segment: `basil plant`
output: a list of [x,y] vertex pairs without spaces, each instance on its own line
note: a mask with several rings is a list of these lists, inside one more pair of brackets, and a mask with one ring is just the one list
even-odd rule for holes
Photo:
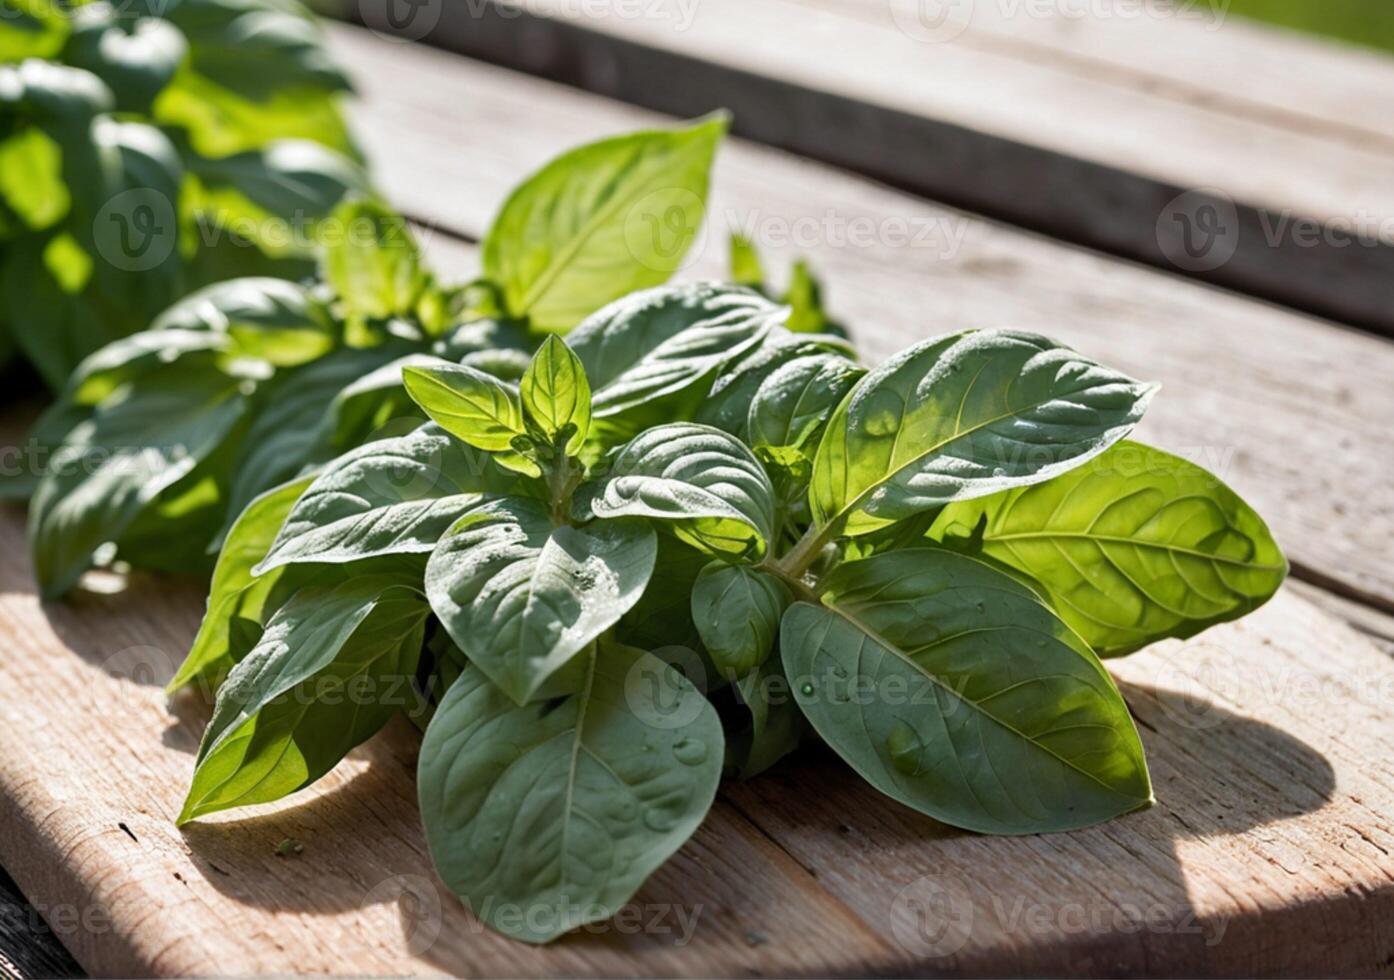
[[424,727],[417,786],[429,849],[441,878],[487,923],[515,938],[539,943],[614,912],[701,824],[724,774],[755,776],[807,738],[819,738],[883,794],[945,823],[983,833],[1020,834],[1080,828],[1146,806],[1153,796],[1137,728],[1101,659],[1240,616],[1268,599],[1284,578],[1286,562],[1260,518],[1220,481],[1187,462],[1127,440],[1155,390],[1037,334],[975,330],[928,339],[869,371],[839,337],[788,330],[789,309],[741,286],[697,282],[627,295],[539,348],[516,383],[444,358],[403,368],[405,390],[430,420],[404,435],[363,446],[258,497],[233,526],[216,569],[207,615],[175,686],[222,681],[180,821],[280,798],[310,784],[402,709]]
[[640,131],[574,149],[525,180],[505,202],[483,242],[481,278],[461,285],[443,286],[427,270],[407,222],[371,200],[350,199],[332,213],[338,233],[321,243],[319,279],[298,283],[257,276],[226,280],[193,293],[158,316],[150,328],[102,347],[81,362],[0,482],[0,496],[30,500],[29,535],[38,582],[48,598],[64,594],[88,568],[118,559],[135,569],[208,572],[219,544],[241,511],[261,493],[374,438],[398,434],[425,418],[402,386],[402,367],[421,360],[446,359],[516,382],[541,338],[564,330],[619,296],[666,281],[680,265],[702,221],[712,159],[727,122],[718,116],[679,130]]
[[337,103],[349,87],[305,10],[290,0],[0,0],[0,359],[19,349],[53,391],[59,390],[82,358],[117,339],[144,329],[170,303],[204,285],[241,274],[295,279],[313,272],[314,248],[323,221],[345,197],[370,193]]

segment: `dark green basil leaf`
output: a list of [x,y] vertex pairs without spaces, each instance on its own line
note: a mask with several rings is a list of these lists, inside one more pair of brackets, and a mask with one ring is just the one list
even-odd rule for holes
[[423,738],[418,770],[420,808],[432,859],[442,879],[482,920],[515,939],[544,943],[580,925],[612,916],[697,829],[715,798],[724,753],[721,725],[714,709],[677,671],[645,652],[604,644],[592,657],[580,691],[558,704],[517,706],[476,667],[470,666],[449,690]]
[[432,608],[466,656],[518,704],[574,688],[580,673],[578,655],[631,608],[642,595],[653,570],[656,548],[654,531],[641,521],[602,521],[579,527],[554,525],[545,505],[519,497],[484,502],[463,515],[433,551],[424,576]]
[[728,120],[717,116],[682,130],[639,131],[578,148],[558,157],[519,186],[506,201],[483,241],[484,275],[500,285],[508,313],[528,317],[539,330],[564,333],[594,311],[627,294],[663,283],[676,271],[699,232],[704,215],[710,165]]
[[1150,447],[1124,441],[1081,467],[1047,482],[980,499],[949,504],[928,533],[947,542],[966,537],[980,543],[982,553],[1030,576],[1047,594],[1058,613],[1102,656],[1122,655],[1165,637],[1188,637],[1216,623],[1237,619],[1269,600],[1285,578],[1288,563],[1261,518],[1218,478],[1193,464]]
[[758,344],[787,312],[748,290],[712,283],[697,283],[651,290],[626,297],[590,317],[567,338],[569,346],[581,360],[593,390],[593,427],[611,444],[632,437],[650,425],[693,418],[706,397],[719,368]]
[[67,591],[93,562],[93,555],[102,544],[116,540],[146,506],[188,474],[222,444],[245,413],[246,401],[237,381],[213,369],[189,370],[183,365],[175,365],[110,398],[69,434],[36,490],[30,508],[29,531],[37,578],[44,594],[53,598]]
[[268,553],[254,573],[259,575],[288,563],[345,563],[385,555],[426,555],[441,536],[482,491],[500,491],[509,488],[513,479],[482,455],[471,451],[430,423],[405,436],[377,441],[348,453],[326,465],[289,514]]
[[737,682],[736,688],[741,700],[751,715],[750,728],[728,739],[728,752],[739,779],[749,779],[767,770],[798,747],[806,736],[808,725],[795,701],[780,658],[771,657]]
[[1125,703],[1105,669],[1088,648],[1030,589],[981,561],[941,550],[922,548],[893,552],[839,566],[823,579],[825,605],[792,604],[782,624],[780,650],[800,708],[822,738],[875,787],[898,801],[954,826],[989,833],[1017,834],[1067,830],[1086,826],[1148,805],[1151,793],[1142,747]]
[[178,820],[180,824],[219,810],[276,800],[310,784],[336,765],[348,751],[375,733],[397,711],[410,703],[410,685],[424,638],[424,624],[429,610],[420,594],[397,577],[365,576],[332,588],[305,588],[271,618],[259,642],[235,668],[221,687],[201,745],[192,784]]
[[855,536],[944,504],[1046,480],[1088,460],[1125,436],[1141,417],[1156,388],[1135,381],[1038,335],[999,331],[965,333],[928,340],[905,351],[864,377],[837,409],[819,445],[810,489],[815,523]]
[[757,562],[765,554],[775,531],[773,489],[763,468],[746,447],[730,435],[713,428],[688,422],[650,428],[625,446],[611,462],[607,476],[584,486],[577,492],[576,509],[579,515],[606,518],[637,516],[667,522],[678,537],[711,554]]
[[792,597],[787,586],[777,578],[756,568],[717,561],[708,565],[696,579],[691,594],[692,616],[706,648],[722,675],[731,681],[743,677],[765,662],[773,648],[779,631],[780,620]]

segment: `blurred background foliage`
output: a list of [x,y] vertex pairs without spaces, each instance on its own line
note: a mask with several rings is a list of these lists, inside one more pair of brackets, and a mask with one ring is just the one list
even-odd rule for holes
[[1231,13],[1245,17],[1394,52],[1394,0],[1232,0]]

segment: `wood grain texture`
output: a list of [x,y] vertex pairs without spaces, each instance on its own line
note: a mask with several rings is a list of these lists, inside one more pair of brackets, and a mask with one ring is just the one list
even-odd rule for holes
[[[878,797],[828,753],[811,750],[762,779],[726,788],[701,832],[642,888],[627,918],[539,950],[486,932],[437,882],[424,849],[412,778],[417,736],[404,721],[389,727],[313,787],[278,804],[237,811],[178,830],[173,826],[208,706],[193,694],[166,704],[160,690],[195,629],[202,593],[195,584],[97,575],[71,603],[42,605],[34,595],[16,514],[0,514],[0,682],[6,691],[0,735],[0,796],[7,810],[0,859],[28,895],[68,911],[61,937],[84,968],[101,975],[319,972],[384,974],[445,972],[467,975],[737,975],[938,972],[1118,974],[1376,972],[1394,958],[1394,734],[1386,722],[1394,695],[1394,664],[1356,634],[1287,591],[1250,619],[1183,644],[1171,642],[1116,666],[1143,731],[1160,802],[1153,809],[1086,832],[994,840],[956,833]],[[302,852],[279,858],[275,847],[288,837],[302,842]]]
[[[722,276],[728,230],[749,230],[780,272],[792,258],[806,254],[826,280],[829,301],[873,363],[930,335],[972,327],[1010,327],[1049,334],[1106,363],[1165,386],[1138,435],[1214,470],[1257,507],[1301,570],[1333,589],[1394,612],[1394,485],[1394,458],[1378,450],[1394,411],[1394,343],[1047,240],[739,140],[731,140],[718,156],[708,226],[684,275]],[[358,29],[338,27],[331,36],[364,97],[357,116],[359,135],[395,205],[460,235],[480,237],[509,189],[525,174],[568,146],[664,119],[610,101],[428,49],[391,43]],[[478,269],[463,255],[455,267],[462,276]]]
[[[475,4],[425,5],[408,30],[431,43],[665,112],[692,116],[722,105],[735,110],[739,133],[1028,227],[1387,333],[1394,332],[1394,118],[1362,92],[1391,90],[1394,62],[1357,51],[1341,59],[1323,42],[1295,38],[1218,14],[1213,32],[1203,18],[1158,14],[1090,16],[1100,5],[1060,4],[1085,16],[1026,14],[1052,4],[947,3],[948,30],[927,29],[916,19],[919,0],[704,0],[700,3],[657,0],[636,17],[604,5],[554,15],[547,5],[492,0]],[[1178,257],[1185,221],[1207,221],[1212,213],[1233,239],[1234,254],[1212,269]],[[1278,104],[1299,82],[1316,91],[1286,111]],[[365,0],[352,9],[377,25],[384,0]],[[1251,99],[1284,62],[1288,82]],[[1144,48],[1151,53],[1130,69],[1128,51]]]

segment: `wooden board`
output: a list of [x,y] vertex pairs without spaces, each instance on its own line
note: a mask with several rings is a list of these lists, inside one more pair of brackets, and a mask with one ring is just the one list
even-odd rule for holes
[[[956,833],[876,796],[826,752],[809,752],[762,779],[726,788],[702,831],[642,888],[627,919],[539,950],[486,932],[433,878],[413,799],[416,734],[405,722],[393,725],[315,786],[282,802],[174,828],[207,706],[186,695],[167,707],[161,690],[196,627],[202,596],[196,585],[139,578],[122,589],[108,576],[70,603],[43,605],[34,596],[18,515],[0,513],[0,656],[0,795],[5,811],[0,860],[36,904],[62,913],[49,924],[87,970],[99,975],[446,972],[463,975],[746,975],[967,971],[987,973],[1366,973],[1388,969],[1394,949],[1394,733],[1387,721],[1394,696],[1394,663],[1350,630],[1286,591],[1251,619],[1186,644],[1168,643],[1117,666],[1125,695],[1140,721],[1160,803],[1155,808],[1089,831],[1042,837],[991,839]],[[303,842],[301,854],[278,858],[274,848],[287,837]]]
[[[1053,335],[1110,364],[1165,384],[1140,433],[1144,439],[1191,457],[1217,472],[1258,507],[1304,575],[1330,588],[1394,613],[1394,457],[1380,451],[1394,407],[1394,343],[1033,236],[741,140],[730,140],[717,160],[708,230],[686,275],[723,276],[728,228],[750,227],[776,269],[805,254],[827,281],[829,300],[873,362],[930,335],[971,327],[1013,327]],[[356,128],[393,203],[455,235],[478,239],[509,189],[526,173],[569,146],[627,129],[672,121],[588,94],[431,50],[386,42],[363,30],[337,28],[332,44],[364,95]],[[851,227],[923,230],[929,239],[915,246],[878,232],[866,247],[846,243]],[[461,276],[478,271],[466,256],[453,265]]]
[[[916,12],[937,9],[918,0],[653,0],[643,5],[553,5],[486,0],[465,4],[421,4],[404,27],[415,38],[667,112],[692,116],[723,105],[736,111],[738,132],[1012,222],[1388,333],[1394,330],[1394,114],[1386,110],[1394,84],[1394,61],[1224,17],[1221,4],[1177,4],[1183,15],[1168,15],[1161,4],[1099,4],[944,0],[946,27],[926,27]],[[1182,249],[1187,226],[1208,223],[1213,214],[1224,230],[1197,260]],[[391,0],[363,0],[351,9],[374,25],[387,26],[380,9]],[[1143,15],[1112,15],[1125,7]]]

